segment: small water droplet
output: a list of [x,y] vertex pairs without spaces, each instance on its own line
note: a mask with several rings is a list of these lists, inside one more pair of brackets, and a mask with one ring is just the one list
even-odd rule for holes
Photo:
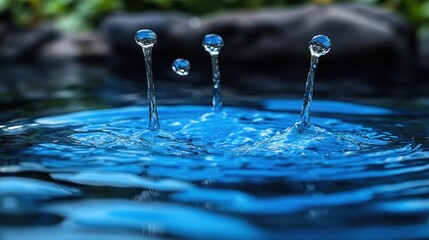
[[177,74],[181,76],[185,76],[189,74],[190,68],[191,68],[190,63],[189,61],[185,59],[180,58],[175,60],[174,60],[172,64],[172,70]]
[[140,29],[142,30],[138,30],[135,35],[135,42],[142,47],[152,47],[157,41],[157,36],[152,30],[146,29]]
[[203,42],[203,46],[207,52],[208,52],[211,54],[219,54],[220,49],[222,48],[224,44],[223,40],[219,35],[213,34],[207,34],[204,38]]
[[330,51],[331,47],[331,43],[329,38],[327,36],[321,35],[316,35],[318,36],[314,36],[310,42],[309,47],[311,54],[318,57],[326,54]]

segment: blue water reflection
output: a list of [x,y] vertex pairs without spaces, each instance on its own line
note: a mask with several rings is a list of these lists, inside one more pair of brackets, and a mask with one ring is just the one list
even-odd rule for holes
[[[138,106],[100,110],[91,110],[58,116],[45,117],[2,127],[1,138],[17,148],[0,165],[0,217],[7,220],[1,229],[6,240],[18,236],[22,239],[31,239],[30,230],[46,236],[50,233],[58,233],[58,239],[66,239],[66,232],[79,238],[132,239],[139,237],[151,238],[218,239],[261,239],[306,238],[315,234],[331,239],[340,238],[335,232],[339,230],[349,239],[366,239],[376,236],[381,239],[425,238],[429,234],[427,197],[429,193],[429,151],[426,133],[429,129],[425,120],[406,119],[399,111],[351,103],[327,101],[314,103],[312,125],[305,134],[297,133],[295,123],[299,117],[299,100],[268,100],[260,102],[261,109],[225,107],[226,114],[213,114],[207,106],[166,106],[158,108],[162,128],[160,132],[147,131],[147,108]],[[56,221],[41,221],[27,216],[49,216]],[[23,148],[20,144],[23,135],[31,137]],[[24,229],[17,222],[26,222]]]

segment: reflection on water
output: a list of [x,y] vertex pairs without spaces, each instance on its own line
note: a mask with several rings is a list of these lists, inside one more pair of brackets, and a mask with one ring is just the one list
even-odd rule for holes
[[59,239],[66,239],[70,236],[80,239],[135,239],[139,238],[228,239],[258,239],[311,238],[317,235],[329,239],[423,239],[428,237],[429,153],[427,116],[421,115],[418,119],[401,115],[399,111],[343,102],[324,101],[320,106],[314,101],[313,112],[320,113],[311,120],[315,125],[304,135],[294,132],[294,124],[299,117],[299,103],[294,109],[294,100],[265,100],[254,104],[260,108],[225,108],[227,115],[210,115],[210,106],[160,106],[159,111],[162,131],[155,133],[147,131],[147,107],[129,107],[83,111],[69,114],[12,121],[1,123],[0,134],[1,151],[0,174],[0,214],[2,239],[33,239],[35,235],[45,238],[54,234]]

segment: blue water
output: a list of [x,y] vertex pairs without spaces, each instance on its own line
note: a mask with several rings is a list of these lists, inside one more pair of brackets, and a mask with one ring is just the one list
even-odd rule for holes
[[0,124],[1,155],[0,170],[0,199],[1,239],[45,239],[50,236],[60,239],[127,239],[299,239],[323,239],[429,239],[429,117],[423,114],[413,115],[398,110],[347,102],[315,101],[312,106],[312,124],[303,134],[296,131],[302,100],[267,99],[257,103],[257,107],[224,107],[225,112],[214,114],[208,106],[188,105],[158,107],[161,131],[148,131],[147,108],[138,106],[84,111],[61,115],[11,121]]

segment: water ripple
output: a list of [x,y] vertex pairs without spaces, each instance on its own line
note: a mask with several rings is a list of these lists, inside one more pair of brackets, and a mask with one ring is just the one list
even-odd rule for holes
[[[161,132],[147,131],[147,108],[137,107],[86,111],[57,116],[11,122],[0,126],[1,150],[0,173],[8,176],[0,178],[0,218],[25,220],[30,215],[45,219],[47,214],[61,222],[61,226],[34,229],[41,232],[62,230],[90,238],[86,229],[102,234],[107,229],[113,233],[105,239],[118,239],[113,232],[120,232],[130,237],[136,237],[132,233],[140,231],[143,237],[199,239],[209,236],[225,239],[282,239],[286,236],[306,236],[307,230],[326,236],[337,237],[320,229],[342,227],[350,237],[360,229],[368,235],[359,235],[364,239],[381,229],[397,233],[392,227],[415,230],[410,237],[420,238],[429,218],[426,198],[429,192],[429,153],[425,119],[407,119],[397,111],[349,103],[325,102],[314,105],[313,125],[303,134],[297,131],[298,108],[291,106],[293,101],[270,100],[261,102],[264,109],[226,107],[226,114],[214,114],[205,106],[168,106],[159,108]],[[404,234],[386,234],[384,239],[400,239]],[[17,231],[7,229],[9,237]],[[377,223],[377,229],[370,228]]]
[[247,223],[239,219],[208,212],[194,208],[172,204],[158,203],[138,203],[130,201],[116,200],[87,200],[85,201],[76,201],[72,203],[59,203],[44,207],[42,212],[50,212],[62,215],[71,221],[77,226],[104,229],[121,229],[150,230],[152,235],[161,234],[166,234],[188,239],[201,239],[209,237],[211,239],[259,239],[262,233]]
[[132,174],[126,173],[98,172],[80,172],[78,173],[59,173],[51,174],[52,178],[56,180],[67,181],[80,184],[94,186],[106,186],[127,188],[134,187],[156,190],[161,191],[182,191],[187,190],[193,188],[191,184],[185,182],[169,179],[164,179],[156,180],[144,178]]

